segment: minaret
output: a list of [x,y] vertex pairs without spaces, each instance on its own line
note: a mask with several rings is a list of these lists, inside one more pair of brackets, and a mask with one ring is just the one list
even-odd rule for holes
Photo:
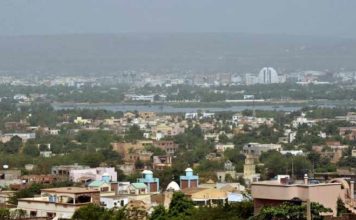
[[247,179],[252,179],[252,177],[256,174],[256,170],[255,159],[253,155],[249,154],[247,154],[246,157],[244,167],[244,178]]

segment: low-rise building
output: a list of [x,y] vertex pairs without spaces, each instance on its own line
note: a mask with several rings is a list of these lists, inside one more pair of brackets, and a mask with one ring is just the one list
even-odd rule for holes
[[177,151],[179,146],[173,141],[165,140],[162,140],[158,141],[153,141],[153,144],[154,146],[159,148],[165,151],[168,155],[172,155]]
[[70,219],[76,210],[83,206],[90,204],[100,204],[100,192],[96,190],[89,189],[77,187],[65,187],[61,188],[57,188],[41,189],[41,197],[27,198],[22,198],[18,200],[17,209],[25,210],[28,216],[33,217],[44,217],[62,219]]
[[216,144],[215,147],[216,151],[221,153],[222,152],[223,152],[228,149],[234,149],[234,144],[232,143],[224,144],[218,143],[220,144]]
[[213,188],[205,189],[207,188],[185,188],[187,189],[182,189],[182,192],[193,201],[195,205],[200,206],[214,206],[223,205],[228,202],[228,194],[225,190]]
[[167,168],[170,168],[172,165],[172,156],[153,156],[153,169],[156,170],[163,170]]
[[324,158],[329,158],[331,163],[338,163],[343,156],[343,152],[347,149],[348,149],[348,145],[341,145],[340,142],[327,142],[326,146],[312,146],[312,150],[319,154]]
[[250,154],[255,156],[259,156],[264,152],[271,151],[269,150],[281,151],[282,149],[281,145],[279,144],[266,144],[252,143],[248,143],[243,146],[243,153],[246,154]]
[[199,184],[199,177],[197,175],[193,175],[193,170],[191,168],[187,168],[185,171],[185,176],[180,176],[180,185],[181,189],[192,188],[197,188]]
[[304,155],[303,151],[301,150],[281,150],[280,152],[282,155],[286,155],[290,154],[294,156],[303,155]]
[[338,182],[325,183],[315,184],[309,183],[307,176],[305,180],[300,183],[288,183],[290,182],[283,179],[279,180],[255,182],[251,184],[251,193],[253,198],[254,206],[254,211],[257,215],[263,207],[268,206],[276,206],[288,201],[293,202],[305,203],[307,201],[321,203],[324,207],[332,209],[334,217],[336,215],[337,207],[337,202],[338,198],[345,199],[344,195],[346,189],[342,189],[342,184]]
[[138,178],[137,181],[137,183],[142,183],[146,184],[148,188],[148,192],[150,193],[154,193],[159,192],[160,188],[159,187],[159,179],[153,177],[153,172],[149,170],[144,170],[142,173],[142,178]]
[[86,125],[91,123],[93,121],[89,119],[85,119],[81,117],[77,117],[74,121],[75,124],[82,125]]
[[74,165],[65,165],[53,166],[51,169],[51,174],[56,175],[60,175],[69,176],[70,172],[70,171],[75,170],[89,169],[91,167],[87,166],[80,165],[76,164],[72,164]]
[[0,170],[0,187],[6,187],[12,184],[21,184],[21,171],[16,169],[7,169],[3,170]]
[[109,176],[109,181],[113,181],[116,182],[117,180],[117,173],[113,167],[99,167],[95,168],[91,168],[81,169],[70,170],[69,175],[70,180],[74,182],[87,182],[97,180],[102,180],[105,176]]
[[0,142],[4,143],[9,142],[12,138],[17,136],[17,137],[21,138],[22,142],[25,143],[29,140],[31,139],[35,139],[36,137],[36,133],[7,133],[0,135]]
[[339,135],[351,141],[352,141],[356,140],[356,127],[340,127],[339,130]]

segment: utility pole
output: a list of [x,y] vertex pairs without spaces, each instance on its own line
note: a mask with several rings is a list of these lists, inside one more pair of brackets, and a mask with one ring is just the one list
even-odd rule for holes
[[294,162],[293,155],[291,159],[292,159],[292,165],[291,178],[293,182],[294,180]]
[[311,211],[311,204],[309,199],[307,199],[307,207],[306,212],[307,210],[306,217],[307,215],[307,220],[312,220]]

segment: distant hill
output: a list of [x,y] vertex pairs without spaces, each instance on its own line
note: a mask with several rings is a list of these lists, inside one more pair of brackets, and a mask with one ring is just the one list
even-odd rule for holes
[[314,37],[247,34],[229,34],[207,33],[203,34],[174,33],[170,34],[148,34],[82,35],[34,36],[0,37],[0,70],[13,72],[28,73],[36,72],[65,74],[80,73],[113,73],[123,70],[142,70],[159,72],[163,73],[169,72],[191,71],[196,72],[235,72],[240,73],[257,71],[264,66],[272,66],[283,72],[312,69],[317,70],[328,70],[333,71],[342,69],[349,70],[356,70],[356,40]]

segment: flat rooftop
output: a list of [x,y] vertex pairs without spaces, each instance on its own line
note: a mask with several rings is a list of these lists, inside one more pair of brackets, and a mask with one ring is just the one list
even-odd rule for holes
[[327,185],[340,185],[340,183],[310,183],[306,184],[302,181],[296,181],[292,183],[281,183],[280,181],[276,180],[268,180],[264,181],[254,182],[250,185],[257,185],[274,186],[289,187],[293,186],[306,187],[326,186]]
[[89,189],[81,187],[61,187],[59,188],[54,188],[42,189],[41,192],[45,192],[60,193],[76,194],[89,193],[98,193],[101,191],[94,189]]

